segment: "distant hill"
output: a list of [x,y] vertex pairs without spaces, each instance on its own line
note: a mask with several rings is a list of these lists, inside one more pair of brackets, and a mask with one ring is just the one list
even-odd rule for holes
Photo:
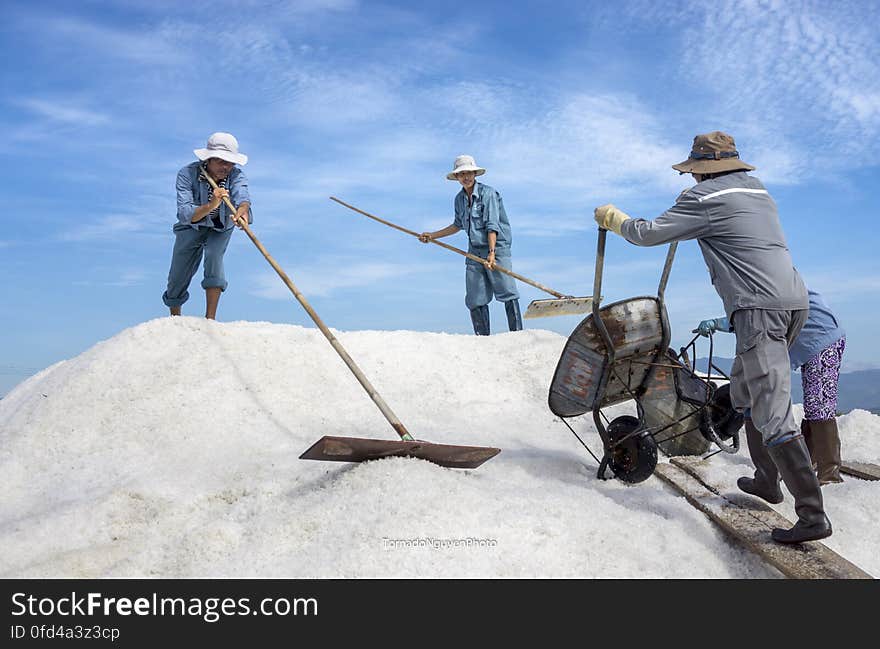
[[[870,369],[840,374],[839,389],[838,412],[847,413],[856,408],[867,410],[875,414],[880,414],[880,369]],[[793,401],[800,403],[803,399],[800,373],[792,372],[792,393]],[[726,373],[729,373],[734,359],[716,357],[713,363]],[[697,363],[697,370],[705,372],[707,369],[707,358],[698,358]]]

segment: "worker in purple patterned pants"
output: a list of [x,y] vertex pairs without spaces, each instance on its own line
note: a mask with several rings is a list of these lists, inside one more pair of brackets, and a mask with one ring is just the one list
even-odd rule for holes
[[[836,419],[840,369],[846,341],[844,332],[832,311],[817,292],[809,290],[809,314],[805,324],[789,351],[792,370],[800,369],[802,379],[804,416],[801,427],[820,485],[843,482],[840,474],[841,457],[839,432]],[[768,462],[766,467],[756,466],[755,479],[742,479],[756,484],[759,491],[771,493],[782,501],[782,495],[778,488],[778,473],[775,466]],[[731,331],[727,317],[702,321],[694,332],[706,335],[713,331]],[[754,434],[749,428],[754,428],[746,412],[747,438]]]

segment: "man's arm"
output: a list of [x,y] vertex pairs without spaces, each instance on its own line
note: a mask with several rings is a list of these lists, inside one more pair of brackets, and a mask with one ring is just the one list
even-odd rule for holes
[[179,172],[176,180],[177,210],[178,221],[188,225],[201,221],[222,203],[222,198],[230,194],[226,189],[220,188],[213,193],[212,200],[200,206],[195,203],[192,179],[189,172],[189,168],[184,168]]
[[236,211],[233,217],[235,221],[242,221],[246,218],[249,224],[253,224],[253,216],[250,209],[251,203],[248,183],[245,173],[237,168],[231,181],[230,194],[231,201],[236,207]]
[[433,232],[424,232],[419,235],[419,240],[427,244],[430,240],[442,238],[459,232],[461,229],[456,224],[451,224],[440,230]]
[[494,269],[495,265],[495,251],[497,240],[497,235],[501,228],[500,218],[499,199],[497,192],[491,191],[485,201],[485,213],[488,245],[489,251],[487,259],[489,269]]
[[487,235],[489,251],[488,253],[487,260],[489,269],[494,270],[495,266],[495,251],[497,239],[497,232],[490,230]]
[[228,196],[228,190],[221,188],[219,188],[213,192],[212,200],[207,203],[196,208],[191,217],[191,223],[196,223],[202,220],[222,203],[222,198]]
[[692,333],[698,333],[702,336],[707,337],[712,333],[717,332],[732,332],[733,329],[728,318],[726,317],[720,317],[701,321],[696,329],[692,330]]
[[707,211],[703,205],[694,198],[683,196],[675,205],[652,221],[641,219],[627,219],[620,226],[620,234],[631,243],[642,246],[657,246],[677,241],[692,240],[708,234],[710,229],[710,223]]
[[[177,217],[179,222],[188,225],[192,223],[194,214],[198,207],[195,203],[193,196],[192,180],[189,173],[189,167],[179,170],[176,180]],[[200,218],[205,218],[203,214]]]
[[250,203],[245,201],[239,204],[233,217],[233,221],[241,228],[246,223],[252,223],[252,217],[250,213]]

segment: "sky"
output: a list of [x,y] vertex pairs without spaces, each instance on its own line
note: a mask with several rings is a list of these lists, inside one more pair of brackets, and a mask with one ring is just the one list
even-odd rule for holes
[[[329,200],[330,195],[417,232],[451,224],[457,184],[444,179],[456,155],[470,153],[488,172],[479,179],[501,192],[513,230],[513,270],[564,294],[591,295],[597,242],[593,208],[610,201],[634,217],[655,218],[691,183],[669,167],[687,157],[694,134],[726,130],[775,198],[793,259],[808,285],[822,293],[848,334],[844,371],[880,367],[880,348],[874,338],[880,313],[877,159],[880,111],[880,2],[671,2],[482,2],[469,4],[308,0],[303,2],[127,0],[123,2],[8,0],[0,30],[0,122],[5,136],[2,161],[7,225],[0,237],[0,269],[5,279],[0,311],[0,396],[33,372],[74,356],[124,329],[167,313],[162,301],[173,242],[176,174],[215,131],[233,132],[245,154],[253,206],[253,231],[328,325],[344,330],[473,331],[464,302],[464,259],[358,215]],[[225,258],[229,287],[220,302],[219,319],[312,325],[307,315],[244,233],[236,231]],[[666,296],[675,347],[686,343],[699,320],[724,314],[695,242],[681,245]],[[607,301],[655,293],[666,250],[639,248],[613,237],[608,245],[603,292]],[[526,321],[526,326],[568,335],[580,319],[568,317]],[[205,307],[198,271],[184,313],[199,316]],[[503,307],[492,303],[493,332],[506,330]],[[549,296],[521,283],[522,304]],[[718,338],[717,353],[733,356],[733,337]],[[466,248],[465,234],[444,241]]]
[[[413,437],[435,443],[497,447],[501,453],[474,470],[448,469],[417,459],[393,458],[357,464],[297,459],[323,435],[395,440],[397,435],[322,335],[314,327],[252,322],[217,322],[186,316],[179,318],[158,317],[128,329],[28,379],[0,401],[0,578],[281,578],[466,577],[479,578],[775,578],[781,575],[736,543],[655,474],[635,485],[596,478],[597,463],[547,407],[547,386],[567,338],[555,332],[532,330],[490,336],[406,331],[335,331],[340,342]],[[877,483],[844,476],[844,482],[823,487],[824,504],[835,531],[824,544],[869,574],[879,576]],[[838,419],[844,460],[880,463],[880,416],[855,409]],[[744,442],[738,454],[719,453],[704,461],[704,471],[723,496],[737,493],[736,478],[753,473]],[[595,454],[602,448],[590,415],[568,420]],[[608,419],[635,412],[630,401],[603,410]],[[788,492],[775,510],[792,522],[796,515]],[[804,412],[798,403],[793,410],[798,421]]]

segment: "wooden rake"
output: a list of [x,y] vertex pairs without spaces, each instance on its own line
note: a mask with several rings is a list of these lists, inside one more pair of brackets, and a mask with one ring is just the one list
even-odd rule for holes
[[[323,436],[301,455],[300,459],[349,462],[357,462],[394,456],[413,457],[430,461],[441,466],[453,468],[476,468],[499,453],[499,448],[439,444],[415,440],[311,306],[303,295],[250,229],[246,218],[242,221],[235,219],[236,208],[227,196],[223,200],[232,213],[234,222],[244,231],[276,272],[354,375],[401,439],[397,441],[333,436]],[[203,168],[202,175],[216,192],[218,185]]]

